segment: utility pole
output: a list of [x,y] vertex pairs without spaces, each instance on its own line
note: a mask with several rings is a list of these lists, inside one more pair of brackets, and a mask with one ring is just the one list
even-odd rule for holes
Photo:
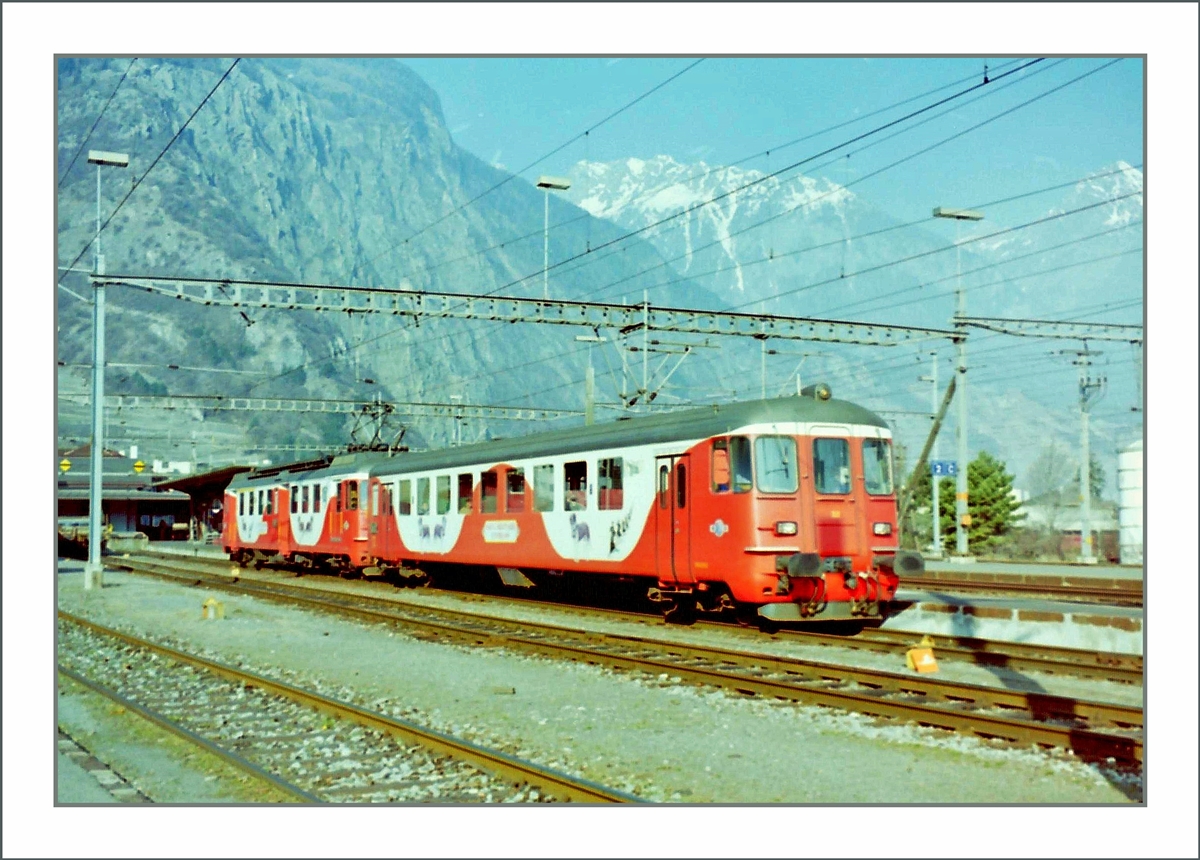
[[970,525],[968,471],[969,452],[967,431],[966,350],[966,303],[961,276],[961,254],[960,231],[962,221],[981,221],[984,217],[982,212],[938,207],[933,210],[933,217],[954,219],[956,223],[956,309],[953,323],[960,336],[956,339],[957,351],[956,379],[957,383],[957,459],[956,504],[956,554],[962,558],[969,558],[968,529]]
[[84,569],[84,588],[102,587],[102,570],[101,551],[103,520],[102,514],[104,430],[103,425],[105,350],[105,285],[101,278],[105,273],[104,258],[101,252],[101,166],[128,167],[129,159],[128,154],[93,150],[88,153],[88,162],[97,165],[96,202],[95,262],[93,332],[92,438],[89,506],[88,561]]
[[[943,554],[942,538],[940,531],[940,518],[939,477],[931,474],[932,502],[933,558],[941,558]],[[931,383],[931,420],[936,420],[938,409],[938,354],[936,350],[930,352],[930,375],[920,377],[918,381],[927,381]],[[935,434],[932,444],[932,459],[936,461],[938,457],[938,442]]]
[[1075,358],[1073,362],[1079,369],[1079,399],[1081,422],[1080,506],[1081,526],[1081,534],[1080,561],[1091,565],[1096,562],[1093,543],[1091,524],[1090,459],[1089,414],[1091,405],[1102,397],[1107,381],[1105,376],[1093,377],[1090,372],[1091,358],[1102,353],[1089,351],[1085,342],[1084,349],[1074,352]]

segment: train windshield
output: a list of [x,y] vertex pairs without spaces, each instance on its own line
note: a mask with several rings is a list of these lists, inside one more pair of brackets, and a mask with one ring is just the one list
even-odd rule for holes
[[864,482],[868,493],[874,495],[887,495],[893,493],[893,479],[890,441],[885,439],[866,439],[863,443],[863,462]]
[[779,436],[763,436],[755,439],[755,476],[759,491],[769,493],[794,493],[797,489],[797,457],[795,440],[791,437]]
[[813,469],[817,493],[825,494],[846,494],[850,492],[850,471],[849,448],[847,440],[838,438],[818,438],[813,440]]

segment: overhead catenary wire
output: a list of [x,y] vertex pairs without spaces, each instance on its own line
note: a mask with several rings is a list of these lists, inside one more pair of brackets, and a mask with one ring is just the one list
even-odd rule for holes
[[66,268],[73,269],[95,241],[98,234],[104,231],[123,206],[163,157],[171,148],[198,113],[208,102],[238,64],[242,58],[236,58],[218,81],[206,95],[168,142],[154,159],[150,165],[133,183],[129,190],[105,220],[96,233],[91,236],[86,244]]
[[[905,119],[918,115],[934,108],[949,101],[959,97],[965,94],[973,91],[979,89],[980,85],[976,85],[961,91],[960,92],[927,106],[909,114],[905,117],[901,117],[900,119],[884,125],[851,139],[850,141],[844,142],[833,148],[833,149],[837,149],[842,147],[857,140],[860,140],[865,138],[889,127],[897,124]],[[1036,60],[1031,62],[1026,63],[1018,68],[997,77],[992,80],[994,81],[1023,70],[1023,69],[1028,68],[1034,65],[1041,60]],[[795,164],[788,167],[783,168],[779,171],[776,171],[773,175],[777,175],[790,169],[792,169],[796,166],[819,157],[820,157],[821,153],[818,154],[805,159]],[[382,338],[398,332],[389,332],[370,339],[350,348],[358,348],[362,346],[376,341]],[[492,294],[522,281],[528,278],[523,278],[509,284],[500,287],[485,294]],[[619,237],[611,242],[604,244],[609,245],[635,234],[625,234],[625,236]],[[579,255],[574,258],[570,258],[562,263],[557,263],[550,267],[552,268],[556,268],[564,263],[567,263],[571,261],[571,259],[577,259]],[[764,179],[759,179],[747,184],[746,186],[742,186],[742,188],[750,186],[762,181],[767,177],[762,178]],[[310,363],[306,363],[297,368],[298,369],[309,366],[314,366]],[[334,359],[332,355],[329,359],[322,359],[321,361],[323,362]],[[291,372],[295,372],[295,369],[290,371],[285,371],[281,376]],[[408,330],[408,327],[403,327],[397,331]],[[599,249],[589,249],[588,253]],[[679,217],[679,215],[674,215],[676,216],[671,216],[671,218]],[[883,171],[876,171],[874,175]],[[944,86],[938,90],[946,88]],[[1069,82],[1063,86],[1069,85]],[[1036,97],[1035,99],[1030,101],[1036,101]],[[864,179],[870,177],[862,177]],[[736,191],[742,189],[734,189]],[[663,220],[671,220],[669,218]],[[1087,77],[1085,75],[1080,77]],[[1030,103],[1029,101],[1024,104]],[[827,150],[828,152],[833,150]],[[728,193],[734,193],[733,191]],[[678,214],[684,214],[683,212]],[[643,231],[646,228],[642,228]],[[642,231],[634,231],[636,232],[640,232]],[[955,136],[961,136],[961,132],[960,135]],[[712,202],[711,200],[707,202]],[[602,245],[601,247],[606,247]],[[600,291],[603,292],[603,289]]]
[[58,183],[58,187],[61,188],[79,156],[85,148],[112,101],[138,58],[134,56],[124,71],[113,90],[105,102],[95,120],[80,145],[75,152],[63,173]]
[[367,261],[368,265],[378,260],[470,206],[502,187],[526,171],[534,167],[602,126],[669,84],[704,61],[705,58],[701,57],[660,83],[633,99],[604,118],[514,173],[510,174],[481,193],[413,233],[403,240]]
[[[816,137],[859,123],[917,100],[977,78],[978,74],[974,73],[930,90],[840,122],[723,165],[715,165],[685,179],[665,182],[637,194],[630,202],[650,198],[664,190],[696,181],[716,172],[747,163],[773,151],[779,151]],[[543,234],[543,227],[521,235],[512,237],[484,248],[430,265],[407,270],[400,278],[410,278],[420,273],[430,273],[444,266],[480,257],[488,253]],[[551,223],[550,229],[554,231],[586,219],[589,226],[596,216],[586,212],[564,220]],[[996,68],[1006,68],[1020,60],[1012,60]],[[586,247],[591,252],[590,237]],[[586,140],[590,130],[583,133]]]

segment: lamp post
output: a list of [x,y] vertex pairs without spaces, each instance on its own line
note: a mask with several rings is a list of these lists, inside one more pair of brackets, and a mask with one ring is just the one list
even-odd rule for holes
[[[89,498],[89,519],[88,560],[84,572],[84,587],[89,590],[102,584],[101,542],[102,538],[102,473],[104,442],[103,433],[104,370],[105,366],[105,287],[98,279],[94,285],[93,361],[91,467]],[[101,253],[100,233],[101,227],[101,166],[127,168],[130,157],[124,153],[90,150],[87,161],[97,165],[96,195],[95,276],[104,275],[104,258]]]
[[544,191],[544,260],[543,277],[543,298],[548,300],[548,204],[549,190],[566,191],[570,186],[570,182],[564,178],[549,176],[540,176],[535,184]]
[[934,218],[948,218],[956,221],[956,309],[953,322],[959,334],[957,341],[956,396],[958,401],[957,410],[957,460],[956,497],[956,551],[958,556],[965,558],[969,556],[967,527],[971,524],[968,509],[969,491],[967,477],[968,458],[966,376],[966,327],[961,321],[966,315],[965,294],[962,288],[961,273],[961,249],[959,240],[962,221],[981,221],[984,217],[983,213],[971,210],[936,207],[933,211]]

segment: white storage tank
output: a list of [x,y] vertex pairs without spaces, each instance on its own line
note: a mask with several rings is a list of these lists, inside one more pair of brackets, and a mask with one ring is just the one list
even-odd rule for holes
[[1118,486],[1118,515],[1120,563],[1125,564],[1143,564],[1143,441],[1139,440],[1126,446],[1119,451],[1117,480]]

